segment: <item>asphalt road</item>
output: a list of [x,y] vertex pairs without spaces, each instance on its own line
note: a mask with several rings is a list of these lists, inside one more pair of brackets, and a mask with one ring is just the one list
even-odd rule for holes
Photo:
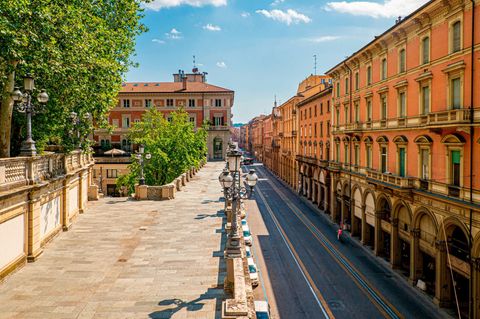
[[256,300],[268,300],[274,319],[294,318],[451,318],[443,311],[438,309],[428,297],[410,287],[407,282],[360,246],[348,239],[343,243],[339,243],[336,238],[336,227],[275,177],[261,165],[254,165],[259,178],[254,197],[246,202],[248,214],[247,218],[254,237],[253,251],[255,259],[260,271],[261,285],[254,290]]

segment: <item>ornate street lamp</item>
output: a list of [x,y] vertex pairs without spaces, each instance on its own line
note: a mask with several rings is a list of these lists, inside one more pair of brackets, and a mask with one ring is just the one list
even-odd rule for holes
[[256,174],[254,169],[250,169],[249,172],[246,177],[246,183],[250,188],[250,193],[253,194],[253,191],[256,184],[257,184],[258,178],[257,174]]
[[139,162],[140,166],[140,174],[139,185],[145,185],[144,170],[144,159],[149,160],[151,159],[151,154],[149,153],[145,154],[144,151],[144,146],[140,144],[138,153],[136,154],[136,158]]
[[12,98],[15,104],[15,109],[19,112],[26,114],[27,124],[27,135],[26,139],[22,144],[20,151],[20,156],[36,156],[36,151],[35,142],[32,137],[31,119],[32,115],[39,112],[43,108],[43,104],[48,103],[49,97],[45,90],[41,90],[41,92],[36,96],[37,100],[40,104],[40,106],[35,106],[32,102],[32,96],[35,89],[34,84],[34,78],[28,73],[24,78],[24,88],[25,92],[23,94],[17,86],[12,93]]
[[[241,152],[235,149],[235,145],[229,147],[229,151],[227,153],[227,159],[228,169],[225,169],[219,177],[219,181],[224,189],[225,198],[232,201],[232,223],[231,230],[228,237],[226,252],[226,258],[232,258],[241,257],[240,242],[240,236],[238,228],[238,214],[241,208],[241,199],[247,198],[246,189],[240,185],[240,171]],[[253,183],[256,175],[252,175],[250,183]]]

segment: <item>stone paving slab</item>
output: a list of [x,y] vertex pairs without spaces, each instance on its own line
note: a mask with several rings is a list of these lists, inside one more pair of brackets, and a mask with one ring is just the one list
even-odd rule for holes
[[103,318],[199,318],[212,319],[221,317],[221,302],[224,298],[223,285],[226,270],[223,258],[225,238],[222,232],[223,203],[218,199],[222,196],[217,176],[224,166],[223,162],[210,162],[200,170],[181,192],[177,192],[176,199],[168,201],[135,201],[122,198],[105,198],[95,202],[90,202],[87,211],[79,217],[70,231],[62,233],[49,244],[38,261],[27,265],[0,284],[0,318],[76,318],[80,319]]

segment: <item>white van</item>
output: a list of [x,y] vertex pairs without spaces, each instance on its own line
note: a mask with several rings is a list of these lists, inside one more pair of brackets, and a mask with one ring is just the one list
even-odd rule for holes
[[251,246],[253,242],[251,234],[248,226],[242,226],[242,230],[245,242],[246,245]]
[[257,269],[256,263],[255,265],[253,258],[247,258],[249,274],[251,280],[252,286],[256,287],[259,283],[259,279]]
[[270,308],[267,302],[268,301],[254,301],[254,306],[256,314],[257,319],[270,319]]

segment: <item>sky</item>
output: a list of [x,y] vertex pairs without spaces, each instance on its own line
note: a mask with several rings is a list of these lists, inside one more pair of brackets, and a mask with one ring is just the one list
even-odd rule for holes
[[155,0],[145,5],[143,22],[150,30],[137,38],[136,53],[133,59],[139,65],[127,73],[126,82],[143,81],[173,81],[172,75],[180,69],[190,73],[193,66],[193,55],[200,71],[208,72],[207,83],[235,90],[235,99],[232,111],[234,123],[246,123],[256,115],[271,113],[275,95],[280,104],[296,93],[298,83],[315,72],[314,54],[317,56],[317,74],[322,74],[362,47],[394,24],[398,16],[406,16],[428,0],[367,0],[363,1],[311,0]]

